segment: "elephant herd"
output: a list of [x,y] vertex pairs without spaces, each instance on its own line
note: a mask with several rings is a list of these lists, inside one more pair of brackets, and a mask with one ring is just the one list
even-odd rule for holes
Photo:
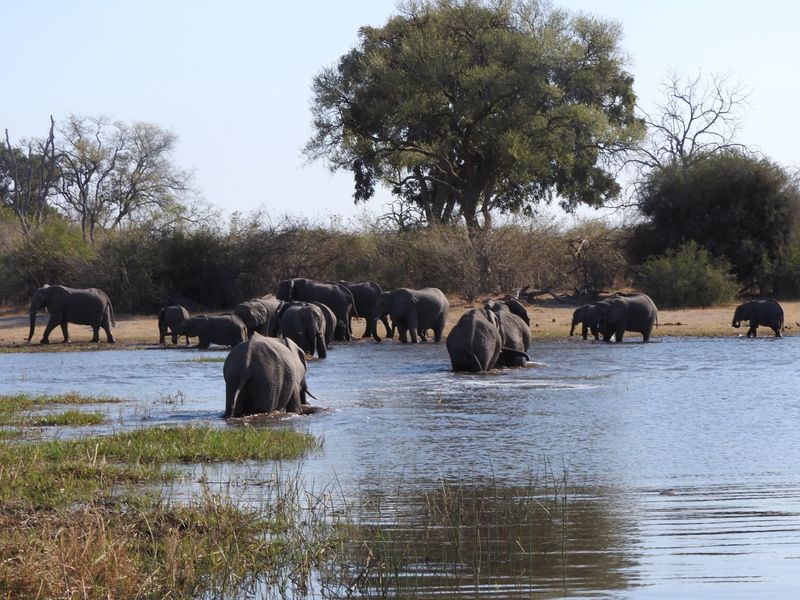
[[[279,281],[276,294],[243,301],[229,314],[191,316],[184,307],[176,305],[163,308],[158,315],[159,343],[164,344],[168,334],[176,345],[180,337],[198,337],[198,348],[207,348],[212,344],[232,346],[223,368],[226,385],[226,418],[279,411],[302,413],[309,393],[306,382],[307,356],[326,358],[331,341],[352,341],[352,318],[366,318],[365,336],[380,341],[377,324],[381,322],[389,339],[397,332],[401,343],[427,341],[431,331],[435,342],[442,341],[450,304],[439,288],[382,290],[375,282],[319,282],[301,277]],[[446,344],[453,371],[484,372],[499,367],[518,367],[529,361],[528,349],[531,343],[530,322],[525,306],[513,298],[487,302],[483,307],[467,309],[447,335]],[[103,290],[70,288],[58,285],[45,285],[35,291],[30,308],[29,343],[35,331],[37,311],[47,308],[50,317],[40,343],[47,344],[53,328],[60,326],[65,342],[69,342],[68,323],[92,326],[94,343],[98,341],[101,327],[110,343],[116,342],[110,330],[115,323],[111,302]],[[622,342],[625,332],[640,333],[646,343],[658,321],[656,305],[646,294],[618,294],[574,310],[570,337],[579,323],[584,341],[590,332],[598,340]],[[742,321],[749,321],[748,337],[755,337],[758,326],[768,326],[781,338],[784,311],[776,300],[766,299],[747,302],[736,308],[731,326],[739,328]]]

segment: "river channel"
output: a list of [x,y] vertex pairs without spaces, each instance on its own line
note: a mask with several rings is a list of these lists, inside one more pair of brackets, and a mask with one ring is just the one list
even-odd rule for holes
[[[794,597],[800,588],[800,336],[784,338],[659,338],[646,345],[633,340],[619,345],[569,340],[533,342],[531,367],[479,375],[453,374],[444,344],[402,345],[393,341],[340,344],[331,349],[328,358],[309,364],[308,385],[322,411],[311,416],[276,419],[265,426],[298,428],[323,438],[323,449],[287,468],[300,473],[310,488],[331,489],[348,499],[378,498],[383,504],[379,518],[398,527],[417,554],[406,568],[421,574],[425,591],[414,597],[485,597],[490,598],[563,597],[708,598]],[[164,424],[211,423],[223,427],[224,385],[221,362],[198,362],[198,358],[223,358],[223,351],[145,349],[93,352],[0,354],[0,392],[110,394],[127,401],[97,408],[108,413],[108,425],[77,430],[60,429],[58,436],[82,435]],[[458,490],[463,507],[484,507],[528,495],[534,487],[545,495],[564,493],[558,533],[551,532],[556,560],[542,560],[543,533],[531,531],[512,536],[526,560],[508,560],[500,545],[468,582],[444,577],[437,569],[465,558],[441,550],[453,542],[417,536],[415,521],[434,496]],[[514,510],[463,530],[488,547],[513,528]],[[273,465],[244,465],[237,474],[242,500],[257,503],[262,492],[253,482],[271,477]],[[230,466],[202,468],[206,480],[230,479]]]

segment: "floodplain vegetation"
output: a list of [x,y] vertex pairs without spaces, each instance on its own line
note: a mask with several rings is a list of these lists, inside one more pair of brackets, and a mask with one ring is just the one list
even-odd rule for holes
[[[516,574],[550,573],[558,588],[563,568],[568,490],[565,480],[548,471],[525,489],[504,490],[499,486],[442,482],[440,489],[405,498],[402,491],[373,490],[356,501],[345,501],[333,483],[321,491],[308,490],[298,474],[283,475],[278,467],[272,480],[261,483],[262,502],[245,502],[231,492],[233,481],[218,490],[202,480],[186,482],[187,465],[207,463],[253,463],[296,459],[321,448],[321,442],[308,434],[272,427],[257,427],[245,422],[223,427],[193,426],[148,429],[68,439],[45,439],[28,434],[0,440],[0,598],[235,598],[247,594],[276,598],[318,595],[325,597],[384,597],[436,588],[456,589],[491,583],[493,577],[502,577],[510,563]],[[0,396],[4,432],[11,427],[36,427],[29,413],[59,404],[88,405],[116,399],[72,395],[56,397]],[[412,523],[403,507],[407,501],[423,507]],[[420,571],[415,566],[428,560],[437,563]],[[189,493],[170,495],[184,483]]]

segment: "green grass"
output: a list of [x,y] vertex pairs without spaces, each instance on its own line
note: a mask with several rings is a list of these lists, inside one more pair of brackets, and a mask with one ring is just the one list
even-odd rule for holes
[[210,363],[224,363],[227,357],[201,357],[199,358],[183,361],[181,362],[189,362]]
[[97,425],[102,424],[105,420],[103,413],[95,412],[87,412],[76,410],[68,410],[63,412],[27,417],[22,420],[21,424],[27,426],[39,427],[58,426],[76,426]]
[[75,410],[68,410],[62,413],[51,414],[40,416],[25,416],[21,413],[50,406],[67,405],[88,405],[114,403],[123,402],[119,398],[107,396],[85,396],[71,392],[58,395],[37,395],[23,394],[0,395],[0,426],[38,426],[61,425],[79,425],[98,424],[103,421],[103,414],[95,412],[88,413]]

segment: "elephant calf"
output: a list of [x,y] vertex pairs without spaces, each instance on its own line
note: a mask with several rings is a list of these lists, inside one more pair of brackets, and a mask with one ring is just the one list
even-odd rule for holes
[[747,337],[757,337],[757,328],[762,325],[771,328],[774,332],[776,337],[782,337],[781,330],[784,323],[784,313],[780,304],[775,299],[761,299],[744,303],[738,306],[735,311],[732,323],[732,327],[739,328],[742,320],[749,320],[749,328],[747,333]]
[[[159,344],[165,344],[166,334],[171,333],[172,344],[177,344],[179,336],[177,332],[178,325],[185,319],[189,319],[189,313],[183,306],[177,305],[161,308],[158,317],[159,339]],[[189,345],[189,337],[186,335],[186,345]]]
[[266,337],[256,333],[250,339],[232,349],[225,362],[223,371],[226,387],[226,399],[225,418],[278,411],[285,411],[301,414],[308,392],[305,378],[306,370],[305,352],[289,339]]
[[234,346],[248,338],[244,323],[239,318],[232,314],[224,314],[219,316],[209,316],[201,315],[185,319],[178,325],[177,334],[189,337],[198,337],[198,349],[206,349],[212,344],[227,346]]

